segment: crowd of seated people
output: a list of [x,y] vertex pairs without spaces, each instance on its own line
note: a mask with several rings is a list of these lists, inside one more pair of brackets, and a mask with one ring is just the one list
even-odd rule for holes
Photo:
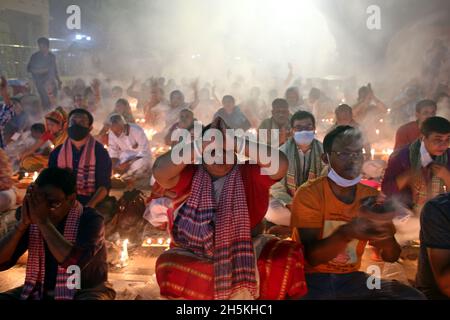
[[[0,299],[114,299],[115,293],[107,279],[104,219],[97,209],[109,198],[113,177],[119,176],[131,185],[143,176],[152,187],[146,218],[171,236],[171,248],[160,256],[156,263],[156,274],[162,295],[173,298],[200,299],[450,299],[450,158],[449,88],[443,85],[430,87],[419,81],[407,87],[389,103],[382,101],[380,91],[375,95],[371,83],[355,89],[357,99],[344,104],[324,88],[297,86],[292,68],[282,91],[270,87],[267,101],[262,87],[246,82],[241,76],[219,88],[197,80],[178,82],[155,76],[140,83],[135,79],[126,88],[127,79],[78,79],[62,83],[59,93],[53,86],[37,88],[46,105],[37,106],[24,96],[11,96],[7,79],[1,79],[0,130],[0,212],[17,208],[17,223],[0,241],[0,271],[11,268],[25,251],[29,252],[24,285],[0,295]],[[370,290],[366,285],[369,275],[361,270],[362,257],[367,244],[375,248],[380,260],[391,263],[398,261],[402,250],[394,223],[397,207],[381,217],[374,208],[387,208],[392,201],[408,211],[421,227],[412,240],[420,240],[420,252],[415,287],[382,278],[380,290]],[[392,148],[379,189],[362,184],[364,163],[371,162],[370,151],[377,142],[370,135],[373,119],[384,118],[391,126]],[[22,199],[18,199],[12,176],[36,171],[40,174]],[[82,268],[82,290],[70,289],[60,284],[67,280],[66,267],[76,264]],[[364,206],[368,199],[375,201],[374,207]],[[156,147],[165,146],[164,152],[156,154]],[[186,131],[186,135],[176,135],[177,130]],[[219,91],[224,93],[222,99],[216,98]],[[148,136],[149,128],[156,134]]]

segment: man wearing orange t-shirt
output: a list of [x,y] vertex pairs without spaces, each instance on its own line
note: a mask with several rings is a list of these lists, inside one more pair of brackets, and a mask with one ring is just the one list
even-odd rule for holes
[[361,170],[363,162],[363,141],[360,130],[347,126],[339,126],[326,135],[324,142],[324,154],[322,159],[330,168],[328,176],[311,181],[299,188],[294,197],[291,224],[294,229],[294,237],[304,245],[305,251],[308,294],[305,299],[423,299],[423,295],[414,289],[396,282],[381,280],[379,288],[371,290],[368,285],[373,283],[367,274],[359,271],[365,246],[368,242],[379,250],[383,261],[396,262],[402,250],[394,238],[395,230],[391,220],[386,220],[382,223],[378,220],[360,215],[361,200],[370,197],[378,197],[378,192],[374,189],[360,184]]

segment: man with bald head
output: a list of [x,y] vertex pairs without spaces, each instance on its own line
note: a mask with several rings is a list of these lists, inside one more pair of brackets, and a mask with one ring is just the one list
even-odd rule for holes
[[127,123],[123,116],[119,114],[113,114],[110,119],[111,128],[109,134],[109,146],[108,151],[112,160],[112,162],[114,173],[121,175],[122,179],[127,180],[131,180],[150,172],[151,166],[151,154],[147,137],[143,129],[139,126],[135,124],[131,124]]

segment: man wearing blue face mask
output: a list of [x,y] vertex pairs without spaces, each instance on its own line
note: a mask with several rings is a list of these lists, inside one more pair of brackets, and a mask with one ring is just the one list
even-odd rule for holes
[[304,111],[298,111],[292,116],[290,121],[292,137],[279,149],[287,155],[289,162],[289,168],[286,176],[279,182],[272,186],[271,191],[272,198],[266,216],[266,220],[276,225],[289,226],[291,218],[291,207],[292,199],[298,187],[309,180],[315,179],[320,176],[325,166],[321,159],[323,152],[322,143],[315,139],[315,118],[311,113]]
[[[361,259],[368,242],[378,249],[383,260],[389,262],[395,262],[399,258],[401,249],[394,236],[395,228],[392,222],[393,210],[388,208],[384,215],[375,212],[371,205],[366,207],[366,211],[362,210],[362,201],[368,197],[378,197],[378,190],[360,184],[363,161],[363,138],[359,130],[349,126],[339,126],[326,135],[323,144],[325,154],[321,157],[330,167],[328,175],[306,183],[297,190],[293,200],[291,226],[294,230],[293,237],[304,245],[306,264],[305,268],[308,290],[307,299],[423,299],[423,295],[415,289],[394,281],[372,281],[366,273],[360,271]],[[379,205],[384,208],[382,199],[378,198]]]

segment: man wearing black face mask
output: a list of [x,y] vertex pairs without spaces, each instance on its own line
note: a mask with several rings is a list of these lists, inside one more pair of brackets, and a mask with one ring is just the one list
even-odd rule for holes
[[75,109],[69,113],[69,122],[68,133],[69,137],[64,144],[58,147],[50,154],[49,163],[49,167],[53,167],[68,168],[72,169],[77,177],[77,199],[84,205],[88,207],[95,208],[99,203],[103,201],[108,194],[111,184],[112,164],[110,156],[103,146],[93,138],[91,134],[93,122],[93,117],[90,112],[84,109]]
[[[104,242],[104,222],[102,216],[93,209],[84,207],[76,200],[76,177],[68,170],[56,168],[48,168],[41,172],[34,185],[30,186],[25,197],[22,207],[17,210],[17,224],[0,242],[0,271],[6,270],[14,266],[17,260],[28,250],[28,258],[25,281],[24,285],[4,293],[0,293],[0,300],[73,300],[95,300],[114,299],[115,293],[107,282],[107,271],[106,248]],[[74,279],[75,274],[73,269],[78,269],[78,278]]]

